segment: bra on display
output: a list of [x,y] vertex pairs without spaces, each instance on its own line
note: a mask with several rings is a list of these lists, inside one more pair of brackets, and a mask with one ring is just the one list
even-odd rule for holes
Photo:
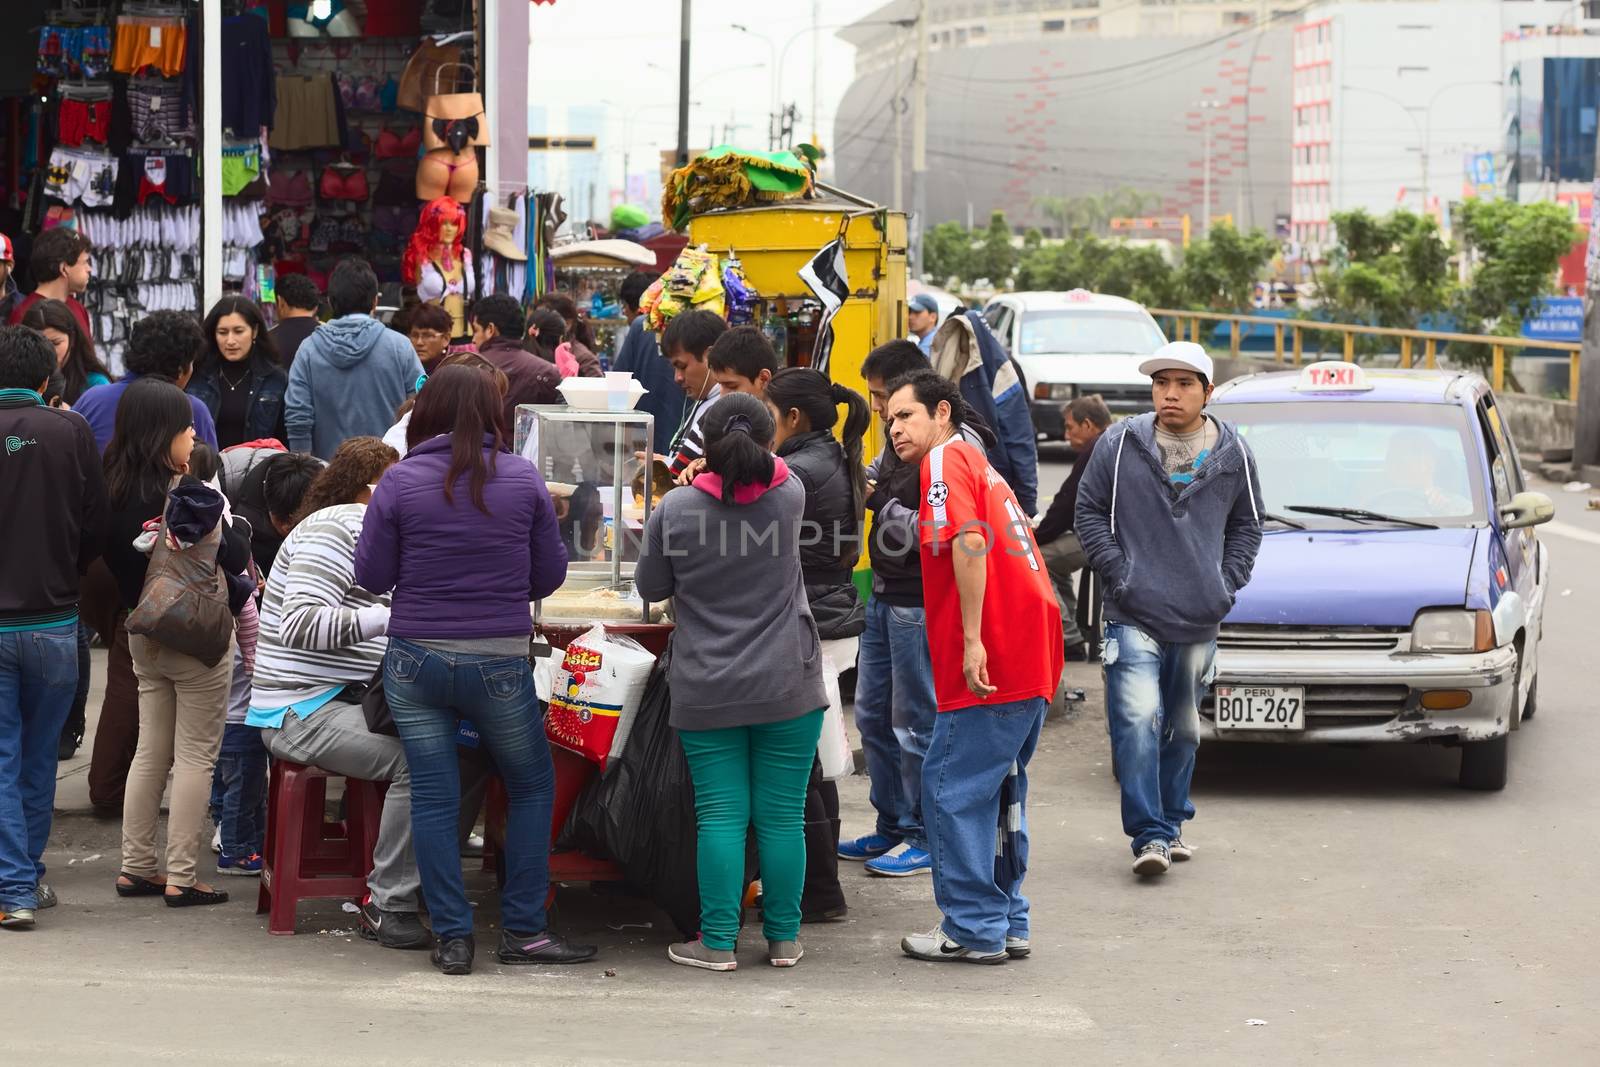
[[319,185],[319,195],[324,200],[335,200],[366,201],[370,195],[370,191],[366,172],[361,169],[339,164],[331,164],[323,170]]
[[415,158],[421,145],[421,132],[419,127],[412,127],[402,134],[397,134],[387,128],[381,131],[375,144],[374,153],[379,159],[392,159]]

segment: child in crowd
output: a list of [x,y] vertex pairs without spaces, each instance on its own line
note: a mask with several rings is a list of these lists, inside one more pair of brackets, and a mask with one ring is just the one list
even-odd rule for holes
[[[219,853],[218,874],[247,876],[260,875],[266,816],[267,754],[258,729],[244,725],[252,688],[259,623],[256,596],[251,594],[236,617],[237,635],[224,734],[213,777],[210,808],[217,827],[212,849]],[[189,474],[217,486],[221,463],[218,454],[207,445],[197,443],[190,458]],[[245,574],[252,586],[260,585],[253,560]]]

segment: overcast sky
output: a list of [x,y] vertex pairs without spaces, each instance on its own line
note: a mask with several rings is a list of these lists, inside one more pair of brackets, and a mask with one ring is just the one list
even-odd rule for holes
[[[640,170],[639,158],[654,159],[657,151],[675,147],[679,40],[679,4],[669,0],[558,0],[552,5],[532,5],[529,99],[559,115],[569,106],[610,102],[608,175],[620,185],[623,147],[633,152],[632,170]],[[796,105],[804,116],[795,128],[797,141],[811,137],[812,49],[812,4],[807,0],[779,4],[766,0],[693,0],[690,147],[704,147],[709,129],[731,123],[739,127],[733,140],[743,147],[766,149],[773,49],[783,52],[781,98]],[[857,0],[819,0],[820,67],[818,93],[824,146],[831,141],[835,109],[851,78],[853,49],[836,38],[836,29],[878,5]],[[743,23],[768,40],[733,31],[732,23]]]

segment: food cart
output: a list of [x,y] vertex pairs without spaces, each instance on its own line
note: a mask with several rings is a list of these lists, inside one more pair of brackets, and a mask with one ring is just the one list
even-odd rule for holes
[[[760,298],[754,320],[764,327],[787,366],[809,366],[823,307],[800,273],[834,239],[842,239],[849,292],[830,320],[833,337],[828,373],[833,380],[867,395],[860,367],[868,353],[887,341],[906,337],[907,215],[818,183],[815,197],[703,213],[690,218],[689,247],[700,247],[741,264],[745,280]],[[866,444],[867,455],[878,455],[885,443],[878,420],[873,420]],[[864,556],[855,575],[866,596],[868,575]]]
[[[662,488],[652,480],[651,448],[653,417],[632,409],[643,390],[624,373],[601,379],[569,379],[562,384],[567,406],[519,406],[514,439],[516,451],[539,469],[556,503],[558,525],[569,556],[567,580],[553,595],[532,605],[535,634],[551,648],[535,675],[569,680],[564,652],[599,623],[607,635],[630,638],[656,659],[664,653],[673,624],[664,620],[664,605],[644,603],[633,591],[633,573],[642,549],[644,526]],[[556,779],[551,839],[558,838],[578,797],[600,771],[600,760],[563,743],[552,733],[551,750]],[[551,882],[617,880],[622,875],[616,865],[568,850],[551,854]],[[485,864],[504,874],[500,857],[504,839],[506,800],[497,780],[490,790],[487,807]],[[563,703],[547,691],[541,697],[556,709]],[[588,707],[578,711],[589,722]]]

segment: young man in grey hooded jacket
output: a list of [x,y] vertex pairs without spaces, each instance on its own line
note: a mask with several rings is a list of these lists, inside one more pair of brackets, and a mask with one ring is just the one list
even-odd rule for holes
[[1079,487],[1075,524],[1088,560],[1104,587],[1106,703],[1113,755],[1120,782],[1123,827],[1132,842],[1135,874],[1165,874],[1172,860],[1189,860],[1194,849],[1181,838],[1182,824],[1195,816],[1189,793],[1199,741],[1199,705],[1212,678],[1218,627],[1249,578],[1261,540],[1261,501],[1254,459],[1234,428],[1204,413],[1212,391],[1213,363],[1198,344],[1177,341],[1162,348],[1139,369],[1153,378],[1154,413],[1127,419],[1110,429],[1097,446]]
[[303,343],[290,370],[285,400],[285,422],[291,450],[329,460],[342,442],[356,436],[383,437],[395,420],[395,410],[416,391],[424,370],[410,340],[373,317],[379,294],[378,279],[369,264],[359,259],[346,259],[336,266],[329,281],[328,294],[334,318],[314,331]]

